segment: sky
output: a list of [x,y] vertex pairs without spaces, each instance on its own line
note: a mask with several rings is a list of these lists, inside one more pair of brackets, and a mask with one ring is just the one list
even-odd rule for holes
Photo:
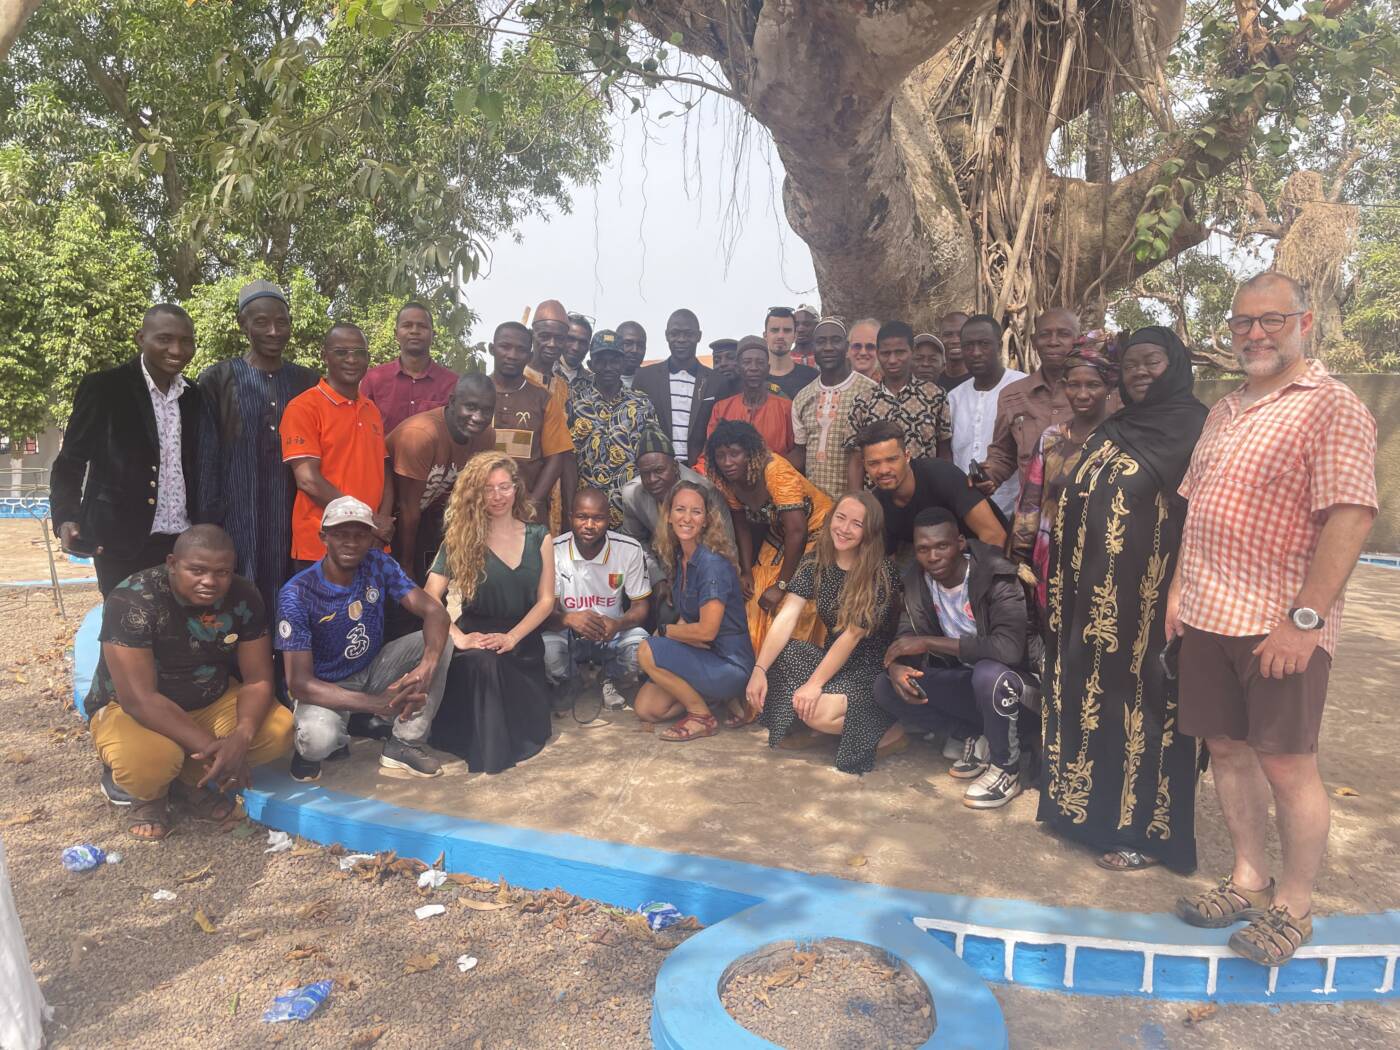
[[527,219],[517,230],[518,239],[496,240],[482,275],[467,288],[468,304],[479,317],[471,339],[487,341],[498,322],[521,319],[523,310],[551,297],[595,319],[598,329],[637,319],[648,332],[648,360],[661,360],[667,353],[663,332],[668,314],[684,306],[696,311],[703,334],[701,352],[710,340],[759,333],[769,305],[819,304],[809,251],[782,216],[781,189],[784,171],[764,127],[742,119],[738,105],[720,96],[707,96],[686,116],[659,117],[675,103],[660,93],[643,108],[652,119],[636,114],[613,122],[614,153],[595,186],[573,186],[573,210]]

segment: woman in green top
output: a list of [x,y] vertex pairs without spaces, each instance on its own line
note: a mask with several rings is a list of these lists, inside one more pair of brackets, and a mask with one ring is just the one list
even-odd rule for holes
[[513,458],[487,451],[475,456],[458,475],[446,510],[444,539],[424,590],[441,601],[452,582],[461,598],[462,611],[451,632],[456,649],[441,706],[434,720],[430,742],[436,748],[464,757],[471,772],[497,773],[540,752],[551,735],[550,703],[544,669],[541,628],[555,604],[552,538],[544,525],[531,523],[534,513]]

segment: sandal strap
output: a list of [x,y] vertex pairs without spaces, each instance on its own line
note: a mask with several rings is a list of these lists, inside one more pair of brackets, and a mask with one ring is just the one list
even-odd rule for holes
[[1221,918],[1245,910],[1254,906],[1235,885],[1231,877],[1227,876],[1220,879],[1217,886],[1190,899],[1191,906],[1202,916],[1210,918]]
[[126,825],[129,830],[139,826],[156,826],[167,830],[171,827],[167,799],[163,797],[149,800],[134,800],[126,814]]

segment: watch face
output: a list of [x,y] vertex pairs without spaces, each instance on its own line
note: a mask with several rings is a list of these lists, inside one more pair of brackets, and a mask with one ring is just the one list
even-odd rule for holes
[[1320,622],[1320,618],[1316,611],[1306,608],[1298,608],[1292,614],[1293,623],[1300,629],[1309,630],[1316,628]]

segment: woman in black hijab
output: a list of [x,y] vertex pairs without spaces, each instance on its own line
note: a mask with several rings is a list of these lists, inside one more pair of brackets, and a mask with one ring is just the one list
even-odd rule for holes
[[1052,527],[1048,570],[1043,720],[1046,778],[1037,817],[1057,832],[1102,852],[1097,863],[1111,870],[1135,870],[1161,862],[1183,874],[1195,869],[1194,797],[1198,766],[1197,741],[1178,733],[1175,669],[1164,656],[1166,599],[1176,562],[1186,507],[1177,492],[1208,411],[1193,395],[1190,353],[1172,330],[1155,326],[1135,331],[1123,351],[1119,389],[1124,407],[1106,420],[1085,442],[1083,455],[1061,501]]

